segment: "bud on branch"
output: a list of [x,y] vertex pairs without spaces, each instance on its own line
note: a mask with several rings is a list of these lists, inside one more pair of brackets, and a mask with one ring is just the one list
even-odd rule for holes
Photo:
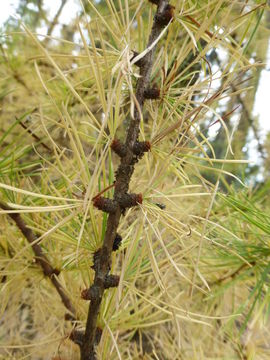
[[111,149],[121,158],[125,156],[126,154],[127,148],[126,150],[126,145],[121,142],[120,140],[116,139],[114,139],[111,144]]
[[145,141],[141,142],[136,142],[133,147],[133,153],[138,156],[142,156],[144,154],[142,153],[148,152],[151,148],[151,143],[148,141]]
[[99,300],[101,298],[102,294],[100,287],[96,286],[97,285],[93,285],[89,288],[85,289],[81,292],[81,298],[85,300],[96,301],[94,300]]
[[107,275],[105,278],[104,284],[104,288],[106,289],[114,287],[117,287],[119,283],[120,277],[117,275]]
[[125,193],[127,194],[123,194],[118,200],[119,205],[123,208],[129,208],[139,205],[137,204],[142,204],[143,198],[141,193],[137,194],[133,193]]
[[98,209],[108,213],[113,213],[116,211],[117,205],[116,201],[115,201],[111,199],[100,196],[96,198],[93,201],[94,206],[98,208]]

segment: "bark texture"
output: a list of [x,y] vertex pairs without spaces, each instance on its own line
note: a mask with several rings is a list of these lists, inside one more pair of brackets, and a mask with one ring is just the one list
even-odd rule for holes
[[[113,249],[114,241],[117,236],[117,230],[122,212],[124,207],[128,207],[128,197],[136,198],[135,194],[128,194],[130,180],[134,171],[134,166],[138,161],[142,154],[138,154],[138,146],[139,126],[145,100],[150,88],[150,78],[153,64],[154,54],[156,45],[136,65],[140,67],[140,77],[136,86],[136,97],[137,103],[134,112],[134,116],[131,120],[127,132],[125,144],[121,145],[114,141],[112,148],[116,147],[116,152],[121,157],[121,162],[116,173],[115,189],[113,203],[116,207],[109,214],[106,231],[102,247],[99,251],[98,262],[94,264],[95,274],[94,283],[87,292],[91,298],[85,332],[82,343],[81,350],[81,360],[91,360],[96,359],[95,348],[96,343],[97,321],[104,292],[108,285],[108,276],[110,271],[111,261],[111,256]],[[157,5],[157,9],[148,43],[148,48],[157,39],[163,29],[173,18],[173,8],[167,0],[150,1]],[[141,202],[140,194],[137,194],[137,203]],[[146,147],[150,150],[150,144]],[[100,203],[104,202],[104,198]],[[137,204],[133,202],[133,206]]]

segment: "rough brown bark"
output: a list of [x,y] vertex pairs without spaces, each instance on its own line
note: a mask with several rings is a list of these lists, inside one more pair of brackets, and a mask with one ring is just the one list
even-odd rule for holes
[[[106,279],[110,271],[111,259],[114,240],[117,234],[117,230],[123,208],[123,199],[127,194],[131,177],[134,171],[134,166],[140,157],[136,155],[136,151],[138,140],[140,119],[145,99],[145,91],[150,88],[150,79],[153,63],[153,59],[156,46],[154,46],[152,50],[147,53],[137,65],[140,66],[140,77],[137,83],[136,90],[136,97],[137,103],[134,112],[134,116],[131,120],[127,131],[126,140],[124,145],[125,151],[121,152],[121,162],[116,173],[115,189],[113,202],[116,204],[115,210],[109,214],[106,231],[102,248],[99,251],[99,260],[95,265],[95,274],[94,283],[90,289],[91,297],[83,342],[81,349],[81,360],[88,360],[96,359],[95,351],[97,323],[101,303],[105,288]],[[151,1],[157,5],[157,9],[148,43],[148,48],[157,39],[163,29],[171,20],[173,16],[173,7],[169,5],[169,1],[165,0]]]

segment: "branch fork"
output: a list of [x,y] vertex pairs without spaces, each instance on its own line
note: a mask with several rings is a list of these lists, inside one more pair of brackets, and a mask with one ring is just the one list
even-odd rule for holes
[[[69,337],[69,339],[73,341],[76,344],[81,347],[83,343],[84,339],[84,331],[82,330],[74,329],[71,333]],[[98,345],[101,339],[102,334],[103,330],[99,327],[98,326],[96,330],[95,341],[95,345]]]

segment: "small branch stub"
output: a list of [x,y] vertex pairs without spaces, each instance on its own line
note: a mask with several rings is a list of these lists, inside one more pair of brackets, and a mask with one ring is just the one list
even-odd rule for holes
[[[101,292],[100,287],[96,285],[92,285],[91,287],[86,289],[82,290],[81,294],[81,298],[85,300],[95,301],[101,298]],[[117,287],[119,283],[119,276],[115,275],[106,275],[105,279],[104,280],[104,289],[112,288],[113,287]]]
[[113,245],[113,249],[111,250],[116,251],[117,251],[121,245],[122,241],[122,239],[121,235],[120,235],[117,233],[114,240]]
[[120,277],[117,275],[107,275],[105,278],[104,284],[104,288],[106,289],[114,287],[117,287],[119,283]]
[[101,339],[102,333],[103,332],[102,328],[98,327],[96,328],[95,341],[95,345],[98,345]]
[[[73,342],[81,347],[83,345],[84,337],[84,332],[85,331],[81,330],[74,329],[71,333],[69,337],[69,339],[73,341]],[[99,327],[96,328],[95,341],[95,345],[98,345],[101,339],[102,333],[103,330]]]
[[139,205],[137,204],[142,204],[143,198],[141,193],[137,194],[133,193],[129,193],[129,194],[126,193],[121,196],[118,201],[120,206],[125,209],[125,208],[129,208]]
[[114,139],[111,144],[111,149],[121,158],[125,156],[127,151],[126,147],[127,146],[120,141],[121,140],[115,139]]
[[94,206],[100,210],[101,210],[108,213],[113,213],[115,212],[117,207],[117,203],[114,200],[100,196],[96,198],[93,201]]
[[89,301],[98,300],[101,296],[100,288],[98,286],[94,285],[93,284],[90,288],[86,289],[84,289],[81,293],[81,298],[85,300],[91,300]]
[[133,147],[133,153],[138,156],[142,156],[143,154],[144,153],[150,151],[151,147],[151,143],[148,141],[145,141],[141,142],[136,142]]
[[91,300],[92,298],[91,299],[91,294],[90,290],[91,288],[87,289],[85,289],[81,291],[81,298],[84,300]]
[[78,330],[74,329],[71,333],[69,337],[69,339],[73,341],[73,342],[81,347],[83,343],[84,339],[84,331],[82,330]]
[[160,96],[160,89],[156,87],[152,87],[154,88],[149,88],[144,91],[144,98],[147,99],[158,99]]
[[164,27],[169,24],[169,23],[174,16],[174,11],[175,7],[173,6],[168,4],[165,8],[162,13],[157,13],[155,16],[155,21],[159,26]]

